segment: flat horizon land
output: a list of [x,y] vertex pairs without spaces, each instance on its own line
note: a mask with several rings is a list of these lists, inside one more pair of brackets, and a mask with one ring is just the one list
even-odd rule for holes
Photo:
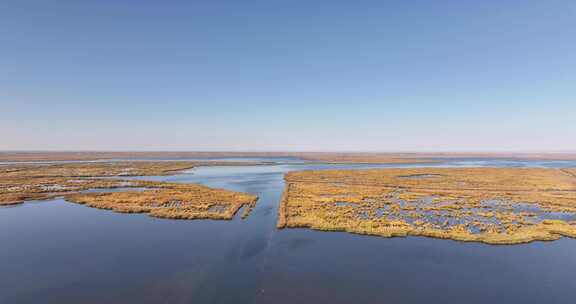
[[52,161],[86,161],[120,159],[143,158],[230,158],[237,157],[241,158],[248,157],[292,157],[310,161],[356,163],[397,163],[420,162],[429,162],[435,159],[462,158],[503,158],[523,160],[576,160],[576,152],[572,151],[560,152],[353,152],[315,151],[293,152],[268,151],[149,151],[39,151],[0,151],[0,162]]

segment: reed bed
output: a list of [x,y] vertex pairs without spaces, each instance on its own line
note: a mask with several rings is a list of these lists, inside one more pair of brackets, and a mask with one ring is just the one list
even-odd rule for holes
[[[62,196],[68,201],[102,209],[108,209],[124,213],[147,213],[155,217],[178,219],[232,219],[239,209],[245,207],[241,218],[247,218],[256,204],[257,196],[220,189],[214,189],[199,185],[120,179],[125,176],[160,175],[173,174],[193,167],[197,163],[187,162],[99,162],[95,163],[86,163],[35,165],[12,165],[0,167],[0,206],[14,205],[33,200],[44,200]],[[129,188],[122,192],[86,193],[87,189],[112,189],[114,188]],[[148,188],[143,191],[131,191],[130,188]]]
[[305,227],[318,230],[347,232],[388,237],[413,235],[494,244],[513,244],[557,240],[563,236],[576,238],[576,176],[571,174],[576,170],[499,168],[449,168],[427,169],[329,170],[293,172],[286,175],[286,187],[279,210],[278,227]]
[[257,197],[252,195],[221,189],[216,189],[194,184],[155,183],[162,188],[135,192],[95,193],[70,195],[66,197],[68,201],[100,209],[106,209],[121,213],[147,213],[152,217],[175,219],[208,219],[231,220],[242,207],[247,206],[241,217],[246,218],[256,203]]

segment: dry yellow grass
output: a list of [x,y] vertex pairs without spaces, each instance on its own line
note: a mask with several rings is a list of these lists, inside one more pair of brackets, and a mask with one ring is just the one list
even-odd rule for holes
[[562,169],[562,171],[569,175],[575,177],[576,179],[576,168],[569,168],[567,169]]
[[[180,184],[161,182],[102,178],[141,175],[166,175],[190,168],[197,163],[183,162],[125,162],[99,163],[84,163],[45,165],[13,165],[0,167],[0,205],[12,205],[31,200],[43,200],[61,196],[69,201],[97,208],[112,210],[125,213],[149,213],[151,216],[176,219],[231,219],[244,206],[242,217],[247,217],[255,205],[257,197],[247,194],[193,184]],[[149,190],[100,193],[85,193],[84,190],[95,189],[121,188],[149,188]]]
[[192,168],[197,164],[193,162],[147,162],[106,162],[51,164],[33,164],[0,166],[0,179],[15,178],[62,177],[89,177],[132,176],[155,175],[165,175]]
[[413,235],[467,241],[474,241],[492,244],[514,244],[542,240],[554,240],[563,236],[576,237],[576,178],[573,170],[497,168],[461,168],[425,169],[414,169],[336,170],[306,171],[289,173],[286,177],[286,188],[279,210],[278,227],[306,227],[319,230],[340,231],[388,237]]
[[128,181],[112,179],[98,179],[78,178],[56,177],[45,177],[31,178],[27,177],[9,178],[0,178],[0,205],[10,205],[19,204],[31,200],[44,200],[77,192],[91,189],[106,188],[131,187],[140,187],[144,183],[136,181]]
[[91,207],[111,210],[122,213],[146,213],[154,217],[176,219],[216,219],[231,220],[241,207],[245,207],[242,217],[247,217],[256,203],[257,197],[252,195],[221,189],[215,189],[200,185],[190,184],[157,183],[153,184],[162,188],[137,192],[98,193],[67,195],[66,200]]
[[14,165],[0,166],[0,205],[12,205],[21,203],[27,200],[40,200],[47,199],[89,189],[100,188],[135,187],[140,187],[143,182],[106,179],[96,177],[115,177],[149,175],[165,175],[192,168],[195,163],[187,162],[125,162],[99,163],[77,163],[33,165]]
[[[180,184],[146,181],[111,179],[102,177],[112,177],[173,174],[193,167],[198,163],[188,162],[114,162],[110,163],[98,162],[96,163],[77,163],[42,165],[12,165],[0,167],[0,205],[15,205],[31,200],[43,200],[61,196],[68,200],[99,208],[110,209],[120,212],[149,212],[152,216],[168,218],[190,218],[231,219],[241,207],[245,206],[243,217],[248,216],[256,201],[256,196],[191,184]],[[117,193],[79,193],[85,190],[119,188],[132,188],[136,187],[153,188],[142,192],[129,191]]]

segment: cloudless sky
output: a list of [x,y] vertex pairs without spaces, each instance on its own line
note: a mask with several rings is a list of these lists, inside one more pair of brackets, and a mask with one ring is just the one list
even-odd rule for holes
[[281,0],[148,1],[144,0],[47,1],[0,0],[0,150],[38,149],[43,150],[287,150],[374,151],[576,151],[576,0],[395,1]]

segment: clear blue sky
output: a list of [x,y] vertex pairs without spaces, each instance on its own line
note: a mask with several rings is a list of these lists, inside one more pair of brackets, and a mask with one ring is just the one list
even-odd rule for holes
[[487,151],[543,151],[576,150],[576,0],[461,1],[337,1],[333,0],[185,1],[105,0],[89,1],[4,0],[0,4],[0,149],[196,150]]

